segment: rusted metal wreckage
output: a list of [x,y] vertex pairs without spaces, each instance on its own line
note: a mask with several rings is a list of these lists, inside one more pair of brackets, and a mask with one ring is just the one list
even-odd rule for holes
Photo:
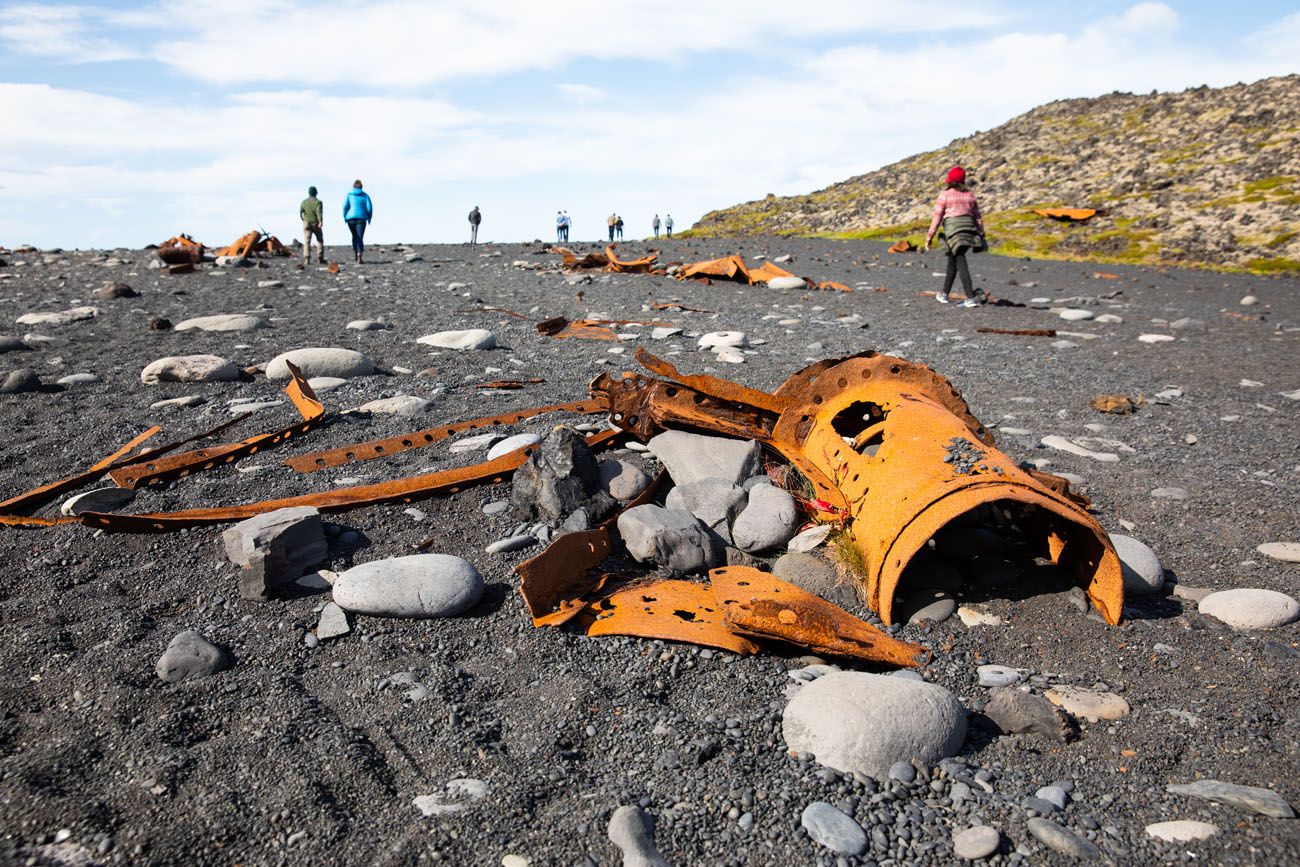
[[602,270],[614,273],[645,273],[660,276],[675,276],[679,281],[692,280],[710,283],[715,280],[741,283],[750,286],[770,283],[773,279],[784,278],[801,281],[807,289],[830,289],[851,294],[853,289],[844,284],[833,281],[818,281],[796,275],[769,261],[756,266],[747,265],[742,257],[733,254],[722,258],[691,263],[674,263],[662,266],[656,266],[657,254],[651,253],[636,260],[619,260],[615,253],[615,245],[608,245],[603,253],[588,253],[581,257],[568,248],[553,246],[548,249],[562,256],[562,268],[569,270]]
[[[284,464],[302,473],[376,459],[439,442],[459,433],[517,423],[548,412],[607,416],[615,428],[585,437],[595,451],[676,428],[758,441],[789,464],[802,489],[801,500],[813,520],[836,525],[858,557],[861,598],[886,623],[892,623],[894,600],[907,565],[944,526],[979,508],[994,505],[1013,517],[1030,552],[1069,571],[1108,623],[1118,623],[1124,598],[1120,563],[1105,532],[1062,478],[1023,468],[995,447],[994,440],[949,381],[923,365],[873,352],[818,362],[796,373],[770,394],[711,376],[682,374],[670,364],[640,349],[636,357],[650,373],[602,374],[591,383],[591,400],[524,409],[291,457]],[[656,580],[601,569],[621,548],[615,525],[621,510],[594,529],[558,536],[543,552],[518,566],[521,594],[536,627],[564,626],[592,635],[625,634],[695,642],[744,654],[756,651],[755,639],[778,640],[833,655],[900,665],[924,665],[928,650],[896,640],[834,605],[763,572],[736,565],[712,570],[707,584],[682,579]],[[243,417],[182,441],[131,454],[159,430],[152,428],[82,473],[0,502],[0,524],[34,527],[78,523],[112,532],[163,532],[245,519],[275,509],[305,504],[329,512],[455,494],[475,485],[502,483],[538,449],[532,445],[478,465],[237,506],[142,514],[94,513],[46,518],[29,514],[59,495],[108,474],[120,486],[134,488],[214,469],[309,433],[326,414],[296,367],[287,390],[303,420],[281,430],[164,457],[182,446],[209,438]],[[664,473],[624,510],[656,499],[667,479]]]

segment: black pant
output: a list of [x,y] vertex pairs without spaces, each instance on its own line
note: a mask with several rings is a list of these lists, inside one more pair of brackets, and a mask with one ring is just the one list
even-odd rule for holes
[[615,233],[615,226],[609,226],[608,233],[609,237],[609,241],[613,242]]
[[945,253],[947,258],[946,273],[943,288],[943,292],[946,296],[950,291],[958,274],[960,274],[962,285],[965,295],[969,298],[974,297],[973,285],[966,258],[965,252],[955,254],[949,251]]
[[351,233],[352,247],[355,255],[360,255],[364,253],[364,235],[367,224],[365,220],[347,220],[347,224]]

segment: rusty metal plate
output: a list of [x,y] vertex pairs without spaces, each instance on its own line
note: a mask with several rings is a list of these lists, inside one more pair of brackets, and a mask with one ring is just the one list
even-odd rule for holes
[[1012,329],[989,327],[981,327],[976,329],[977,333],[984,333],[1017,336],[1056,337],[1057,333],[1055,329]]
[[1098,211],[1094,209],[1078,208],[1047,208],[1033,210],[1034,214],[1056,220],[1068,222],[1082,222],[1097,216]]
[[585,625],[587,635],[624,635],[687,642],[723,649],[742,655],[757,653],[758,647],[752,641],[736,633],[728,626],[721,606],[707,585],[684,580],[669,579],[635,585],[619,590],[592,604],[588,610],[590,623]]
[[835,605],[792,584],[750,567],[732,566],[711,570],[709,576],[714,595],[725,612],[726,623],[735,631],[750,637],[780,640],[824,654],[909,667],[921,667],[929,661],[932,653],[926,648],[897,640]]

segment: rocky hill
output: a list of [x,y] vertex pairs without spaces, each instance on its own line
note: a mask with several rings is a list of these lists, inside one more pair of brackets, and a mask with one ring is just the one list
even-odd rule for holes
[[[923,240],[933,200],[949,165],[966,165],[987,216],[986,227],[994,253],[1134,263],[1201,265],[1300,274],[1300,74],[1218,89],[1202,87],[1178,93],[1122,94],[1059,101],[1038,107],[998,127],[803,196],[769,197],[706,214],[691,232],[702,237],[765,234]],[[1061,223],[1032,214],[1033,209],[1052,207],[1097,208],[1099,215],[1084,223]]]

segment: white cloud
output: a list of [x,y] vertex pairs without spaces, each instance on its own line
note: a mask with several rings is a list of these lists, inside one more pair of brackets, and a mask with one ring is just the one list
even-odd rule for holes
[[588,103],[604,101],[608,98],[608,93],[603,89],[589,84],[561,82],[555,85],[555,90],[565,97],[575,102],[582,103]]
[[136,56],[135,52],[115,41],[88,33],[101,15],[100,11],[84,7],[32,5],[8,6],[0,9],[0,43],[15,53],[73,63],[86,63],[127,59]]

